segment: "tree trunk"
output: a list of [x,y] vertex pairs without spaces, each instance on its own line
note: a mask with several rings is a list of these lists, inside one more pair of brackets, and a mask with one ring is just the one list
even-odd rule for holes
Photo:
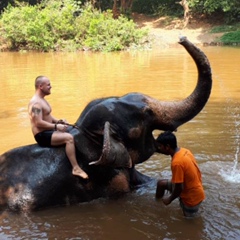
[[121,12],[126,13],[129,11],[131,11],[133,2],[133,0],[121,0]]
[[176,2],[176,3],[181,5],[183,7],[184,13],[184,24],[183,28],[184,28],[188,25],[189,21],[189,10],[190,12],[189,7],[187,0],[183,0],[179,2]]
[[116,19],[117,19],[120,14],[119,7],[118,9],[117,2],[120,0],[112,0],[114,1],[112,10],[113,14],[113,18]]
[[[112,9],[113,13],[113,17],[116,18],[121,14],[119,13],[126,14],[128,13],[131,12],[133,1],[134,0],[113,0],[114,4],[113,2],[113,7]],[[118,2],[120,3],[120,6],[117,5],[119,5]]]

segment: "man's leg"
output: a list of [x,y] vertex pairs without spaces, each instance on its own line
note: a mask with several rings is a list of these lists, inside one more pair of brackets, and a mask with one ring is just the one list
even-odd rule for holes
[[165,192],[165,190],[167,190],[171,192],[172,192],[172,184],[170,180],[166,179],[162,179],[157,182],[156,196],[155,194],[156,199],[159,199],[163,197]]
[[72,174],[80,177],[84,179],[88,179],[88,175],[82,170],[78,164],[76,157],[74,140],[73,136],[69,133],[64,132],[59,132],[55,131],[52,136],[51,144],[52,146],[56,146],[60,145],[65,144],[65,146],[66,154],[73,168],[72,173]]
[[66,152],[66,154],[70,161],[73,168],[72,174],[75,175],[79,176],[87,180],[88,176],[80,167],[77,162],[75,150],[74,140],[72,135],[70,133],[66,142],[66,148],[65,146]]
[[187,206],[182,202],[181,198],[179,199],[180,205],[180,206],[182,209],[183,213],[185,217],[195,217],[197,214],[201,204],[201,202],[195,206],[191,207]]

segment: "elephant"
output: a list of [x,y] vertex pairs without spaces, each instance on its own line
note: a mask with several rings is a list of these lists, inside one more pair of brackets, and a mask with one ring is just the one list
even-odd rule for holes
[[190,55],[196,64],[198,75],[196,87],[190,95],[183,100],[175,101],[161,101],[144,94],[135,92],[119,97],[114,96],[92,100],[84,109],[77,120],[74,126],[69,126],[69,132],[74,136],[76,148],[76,154],[79,164],[90,177],[87,181],[71,174],[71,166],[66,156],[64,146],[45,148],[35,144],[20,147],[7,151],[0,156],[0,209],[9,209],[15,211],[31,211],[48,207],[75,204],[101,198],[118,198],[149,182],[151,178],[138,171],[134,166],[149,159],[156,151],[156,142],[153,134],[153,130],[164,130],[176,131],[178,127],[194,118],[205,106],[210,96],[212,85],[212,77],[210,64],[205,54],[184,36],[178,41]]

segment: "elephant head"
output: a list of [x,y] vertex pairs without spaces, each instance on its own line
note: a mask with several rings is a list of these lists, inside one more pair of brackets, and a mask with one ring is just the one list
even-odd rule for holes
[[75,136],[77,148],[82,155],[82,160],[89,162],[91,164],[97,164],[108,165],[114,167],[122,167],[131,166],[145,161],[156,151],[155,140],[152,133],[154,129],[175,131],[181,125],[195,117],[204,107],[210,95],[212,84],[211,68],[208,60],[204,53],[195,46],[184,37],[180,38],[180,44],[184,46],[195,62],[198,70],[198,77],[197,84],[193,92],[187,98],[180,101],[174,101],[170,102],[164,101],[160,101],[149,96],[139,93],[130,93],[121,97],[110,97],[94,100],[88,104],[78,119],[76,124],[80,130]]

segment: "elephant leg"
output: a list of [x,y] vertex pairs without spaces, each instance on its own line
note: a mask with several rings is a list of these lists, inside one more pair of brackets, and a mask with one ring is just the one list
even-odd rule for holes
[[94,165],[92,164],[99,165],[107,165],[113,167],[127,167],[131,168],[132,166],[132,161],[130,156],[127,150],[123,144],[113,135],[115,135],[111,129],[110,123],[106,122],[104,126],[103,147],[102,154],[100,158],[96,161],[88,163],[90,164],[88,165]]
[[130,182],[131,186],[133,187],[137,187],[144,184],[148,183],[153,180],[152,178],[139,172],[139,171],[134,168],[130,169],[129,168]]

